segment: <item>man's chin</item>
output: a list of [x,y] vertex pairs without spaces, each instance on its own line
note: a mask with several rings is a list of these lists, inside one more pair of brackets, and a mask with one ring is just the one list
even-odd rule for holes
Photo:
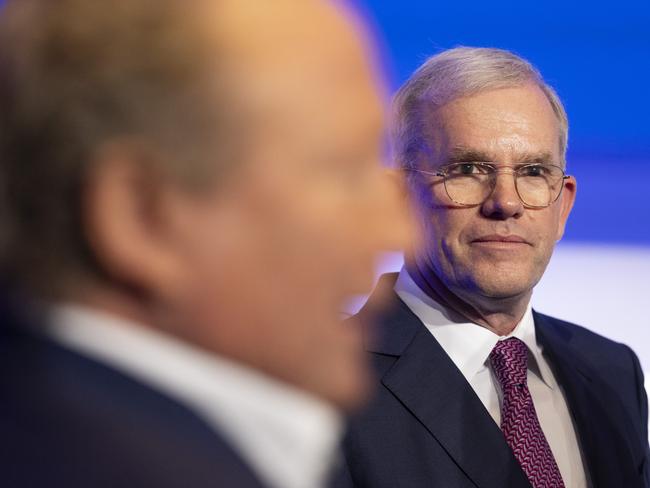
[[524,283],[517,283],[497,281],[486,282],[477,283],[476,292],[478,296],[495,301],[502,301],[519,300],[527,297],[532,290],[532,284]]
[[351,413],[364,406],[374,391],[372,385],[374,384],[373,377],[369,363],[364,355],[362,362],[354,361],[356,363],[345,368],[336,368],[327,382],[321,390],[320,395],[336,407],[344,412]]
[[339,342],[338,353],[331,353],[323,365],[320,388],[322,396],[339,408],[347,412],[353,411],[363,405],[372,392],[373,375],[369,357],[363,346],[363,339],[361,328],[351,323],[347,322],[341,325],[346,328],[347,336]]
[[533,288],[538,281],[531,270],[522,269],[522,265],[510,264],[500,266],[489,266],[489,267],[474,269],[462,287],[466,292],[475,293],[480,296],[492,299],[501,299],[505,300],[519,298],[530,293]]

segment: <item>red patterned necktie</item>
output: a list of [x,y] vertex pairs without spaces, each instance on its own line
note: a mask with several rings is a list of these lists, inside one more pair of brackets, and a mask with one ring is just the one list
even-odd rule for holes
[[507,442],[530,482],[534,488],[564,488],[564,483],[554,457],[539,423],[531,395],[527,385],[527,367],[528,349],[524,342],[515,337],[497,342],[490,356],[494,372],[502,388],[503,396],[501,427]]

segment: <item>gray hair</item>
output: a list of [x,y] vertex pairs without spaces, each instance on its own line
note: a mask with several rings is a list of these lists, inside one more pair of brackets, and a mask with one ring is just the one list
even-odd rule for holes
[[493,48],[457,47],[440,53],[427,59],[398,91],[394,99],[394,111],[392,137],[394,159],[404,168],[414,168],[422,146],[422,123],[424,110],[432,111],[456,99],[494,89],[516,87],[531,83],[537,85],[547,97],[558,120],[560,129],[559,140],[562,157],[564,163],[568,140],[568,120],[566,112],[555,90],[544,81],[540,73],[531,63],[509,51]]

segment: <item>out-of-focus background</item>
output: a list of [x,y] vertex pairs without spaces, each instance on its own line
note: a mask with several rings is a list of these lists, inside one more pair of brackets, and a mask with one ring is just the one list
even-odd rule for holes
[[[572,2],[553,0],[544,2],[488,1],[354,0],[356,4],[370,21],[381,44],[383,64],[392,92],[429,56],[445,48],[461,45],[498,47],[512,50],[533,62],[559,93],[567,108],[570,124],[568,170],[578,181],[577,200],[566,234],[533,298],[535,309],[582,325],[633,347],[640,357],[648,377],[650,369],[650,2],[643,0]],[[379,267],[381,271],[399,269],[402,256],[390,254]]]

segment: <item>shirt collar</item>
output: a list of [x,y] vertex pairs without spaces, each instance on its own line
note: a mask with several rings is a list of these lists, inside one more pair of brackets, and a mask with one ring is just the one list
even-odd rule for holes
[[529,369],[541,379],[549,388],[554,389],[556,384],[548,364],[542,354],[542,349],[536,338],[534,320],[530,303],[528,305],[523,317],[512,332],[506,336],[499,336],[486,328],[470,322],[459,322],[452,319],[453,314],[425,293],[415,282],[404,267],[402,268],[394,287],[396,293],[422,322],[440,344],[452,361],[461,372],[465,378],[471,378],[486,368],[489,362],[489,355],[498,341],[512,337],[516,337],[525,343],[529,351]]
[[111,366],[153,387],[186,405],[227,438],[239,453],[270,486],[279,488],[313,486],[322,486],[334,461],[342,429],[340,414],[331,406],[304,392],[243,365],[200,349],[150,328],[128,322],[120,318],[76,305],[67,304],[53,307],[50,319],[49,335],[65,346]]

